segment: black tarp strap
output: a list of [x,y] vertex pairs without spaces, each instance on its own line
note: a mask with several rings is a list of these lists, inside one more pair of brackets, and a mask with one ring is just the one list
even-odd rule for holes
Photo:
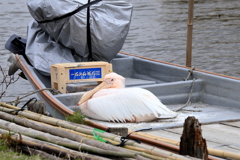
[[[90,22],[90,4],[87,9],[87,42],[89,55],[88,56],[88,61],[92,61],[93,60],[92,56],[92,52],[91,37]],[[90,1],[90,0],[88,0],[88,4],[92,3]]]
[[34,97],[32,98],[23,105],[21,109],[20,107],[20,109],[15,111],[15,115],[18,115],[18,112],[23,111],[24,111],[24,109],[30,102],[34,100],[34,102],[29,106],[27,107],[30,107],[34,105],[37,101],[38,100]]
[[97,0],[89,2],[91,1],[89,0],[88,3],[82,6],[81,6],[77,9],[67,14],[60,17],[57,17],[51,20],[38,21],[36,20],[38,23],[46,23],[51,22],[65,18],[69,17],[82,10],[83,9],[84,9],[91,6],[92,5],[97,3],[103,0]]
[[80,7],[74,11],[67,14],[63,16],[54,18],[55,19],[42,21],[36,21],[39,23],[46,23],[51,22],[65,18],[69,17],[80,11],[85,8],[87,8],[87,43],[89,55],[88,56],[88,61],[93,61],[94,59],[92,57],[92,47],[91,38],[90,21],[90,6],[97,3],[101,1],[102,0],[98,0],[92,1],[88,0],[88,3]]
[[[121,137],[120,140],[121,142],[119,144],[115,145],[108,141],[106,141],[106,143],[116,146],[122,147],[126,145],[125,144],[128,140],[132,140],[140,144],[142,142],[140,140],[134,139],[131,138],[131,139],[128,138],[133,132],[129,133],[126,137]],[[147,130],[152,130],[152,128],[147,128],[143,129],[135,130],[134,132],[144,131]],[[106,132],[109,132],[109,128],[108,129],[107,127]]]

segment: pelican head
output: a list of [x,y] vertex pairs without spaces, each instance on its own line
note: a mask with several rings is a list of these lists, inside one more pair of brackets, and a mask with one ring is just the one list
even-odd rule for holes
[[125,78],[120,75],[117,74],[112,72],[113,73],[110,73],[106,75],[105,74],[104,81],[99,85],[103,85],[103,88],[101,89],[106,89],[111,88],[120,89],[125,87]]
[[118,89],[125,88],[125,78],[120,75],[117,74],[112,72],[113,73],[110,73],[106,75],[105,76],[103,82],[96,87],[92,90],[84,94],[80,100],[77,105],[78,106],[90,99],[95,93],[102,89],[108,89],[113,88]]

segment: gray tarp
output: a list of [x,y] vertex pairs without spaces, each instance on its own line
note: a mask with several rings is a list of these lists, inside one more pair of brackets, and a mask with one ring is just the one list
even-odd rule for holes
[[[44,74],[49,76],[50,70],[50,65],[58,63],[79,62],[84,61],[88,61],[89,54],[87,42],[87,8],[84,9],[68,17],[54,21],[43,23],[37,23],[46,20],[52,20],[55,18],[61,17],[88,3],[88,0],[29,0],[27,4],[31,14],[34,19],[28,26],[28,30],[26,54],[33,66]],[[123,45],[129,30],[132,11],[132,5],[123,1],[101,1],[90,6],[90,25],[92,56],[93,59],[99,61],[105,61],[110,62],[121,49]]]

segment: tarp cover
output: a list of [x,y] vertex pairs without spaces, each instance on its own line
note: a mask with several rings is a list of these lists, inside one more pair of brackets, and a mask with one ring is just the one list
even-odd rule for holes
[[[88,6],[69,16],[69,14],[75,11],[84,5],[88,4],[88,0],[29,0],[27,3],[30,13],[34,19],[28,26],[26,54],[33,66],[42,73],[46,75],[50,75],[50,66],[57,63],[81,62],[86,61],[105,61],[110,62],[121,49],[123,45],[129,30],[132,12],[132,4],[122,1],[100,1],[90,6],[88,11]],[[90,42],[91,42],[90,51],[88,48]],[[90,35],[90,41],[89,40],[87,35]],[[88,23],[89,25],[89,32],[88,29]],[[88,12],[90,16],[87,16]]]

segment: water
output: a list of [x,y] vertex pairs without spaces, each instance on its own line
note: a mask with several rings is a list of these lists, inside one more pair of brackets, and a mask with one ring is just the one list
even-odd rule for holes
[[[130,53],[181,65],[185,65],[186,47],[188,0],[154,0],[144,1],[128,0],[133,4],[134,8],[130,32],[129,32],[123,51]],[[240,57],[240,1],[236,0],[230,0],[226,1],[222,0],[214,0],[210,1],[204,0],[195,0],[194,8],[193,29],[193,48],[192,53],[193,57],[192,61],[192,65],[199,69],[210,71],[236,77],[240,77],[239,65]]]
[[[188,1],[186,0],[125,0],[133,4],[134,8],[130,30],[122,50],[124,52],[130,53],[176,64],[185,65],[187,25],[187,21]],[[240,57],[240,0],[214,0],[210,1],[204,0],[195,0],[194,8],[193,31],[193,46],[192,55],[193,53],[192,65],[199,69],[236,77],[240,77],[239,65]],[[26,4],[27,0],[7,0],[0,0],[0,57],[0,64],[6,71],[10,63],[7,62],[10,52],[4,48],[5,43],[12,34],[16,34],[22,37],[26,37],[27,25],[32,19],[28,11]],[[22,96],[33,90],[28,82],[21,79],[8,88],[4,98],[0,100],[7,101],[15,99],[17,95]],[[4,77],[0,72],[0,83]],[[5,86],[1,84],[0,94]]]
[[[11,35],[16,34],[23,37],[26,37],[27,28],[26,27],[30,20],[32,19],[28,11],[26,4],[27,0],[17,0],[19,1],[11,0],[0,0],[0,58],[0,64],[2,68],[6,71],[8,69],[9,63],[7,62],[8,56],[9,58],[10,53],[9,51],[5,49],[5,44],[8,39]],[[22,96],[28,93],[33,90],[28,81],[21,79],[20,78],[17,82],[9,86],[5,95],[2,99],[0,99],[2,101],[8,101],[15,100],[17,96]],[[1,84],[0,88],[0,92],[1,94],[3,90],[5,90],[6,85],[5,84]],[[2,82],[3,76],[1,71],[0,74],[0,83]],[[17,78],[17,74],[15,77]],[[27,101],[29,98],[28,96]]]

